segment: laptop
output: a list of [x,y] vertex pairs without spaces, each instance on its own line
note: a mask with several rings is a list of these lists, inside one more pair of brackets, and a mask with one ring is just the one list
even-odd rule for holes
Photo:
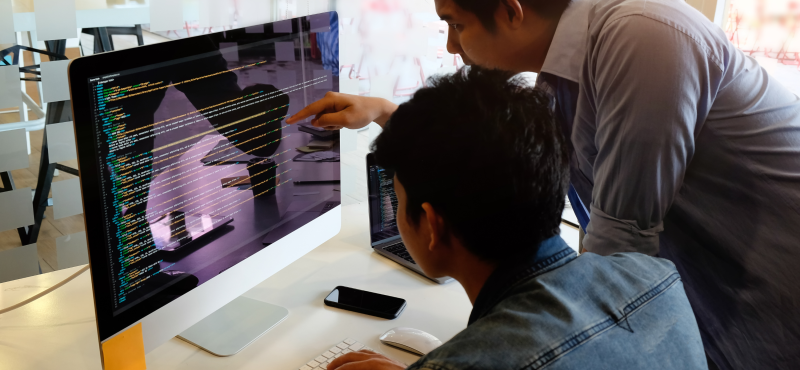
[[453,280],[451,277],[433,278],[426,276],[422,270],[413,260],[402,241],[395,220],[398,202],[393,187],[393,173],[375,165],[374,156],[370,153],[367,157],[368,191],[371,245],[375,252],[423,276],[440,284],[444,284]]

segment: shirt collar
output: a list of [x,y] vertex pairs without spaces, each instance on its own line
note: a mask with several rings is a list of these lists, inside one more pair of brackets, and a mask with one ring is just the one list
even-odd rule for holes
[[542,242],[534,255],[526,258],[515,259],[514,262],[504,263],[498,266],[487,280],[476,298],[468,323],[470,325],[485,315],[499,302],[503,299],[508,291],[518,283],[557,268],[577,257],[575,251],[568,246],[560,236],[556,235]]
[[557,28],[541,70],[542,72],[558,76],[577,83],[579,79],[580,69],[585,56],[589,22],[589,13],[593,4],[593,0],[572,0],[560,18]]

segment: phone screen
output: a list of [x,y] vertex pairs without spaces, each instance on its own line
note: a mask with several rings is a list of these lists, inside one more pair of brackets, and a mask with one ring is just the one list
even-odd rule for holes
[[346,287],[339,286],[332,291],[325,299],[326,301],[343,306],[347,306],[364,310],[382,313],[388,315],[394,316],[403,308],[406,302],[402,299],[384,295]]

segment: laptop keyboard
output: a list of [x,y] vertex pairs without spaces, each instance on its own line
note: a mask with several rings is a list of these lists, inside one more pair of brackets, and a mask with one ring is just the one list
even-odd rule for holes
[[413,264],[417,264],[415,262],[408,252],[404,244],[401,242],[384,248],[384,250],[393,254]]

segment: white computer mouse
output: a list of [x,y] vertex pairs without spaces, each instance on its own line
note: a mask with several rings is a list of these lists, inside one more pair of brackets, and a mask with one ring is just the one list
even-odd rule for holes
[[379,337],[380,341],[385,344],[409,351],[420,355],[424,355],[436,348],[442,345],[441,341],[432,335],[423,331],[417,329],[406,327],[396,327],[389,330]]

